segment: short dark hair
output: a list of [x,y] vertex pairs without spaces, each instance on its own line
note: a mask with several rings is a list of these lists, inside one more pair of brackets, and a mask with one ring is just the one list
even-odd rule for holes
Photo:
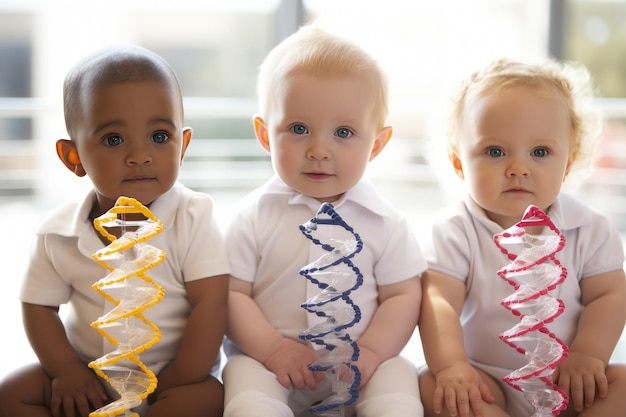
[[175,89],[182,103],[182,96],[178,79],[172,67],[161,57],[148,49],[134,45],[119,45],[102,49],[86,57],[73,66],[67,74],[64,82],[63,93],[63,104],[66,128],[71,138],[75,123],[80,114],[80,108],[83,96],[90,93],[93,88],[105,85],[131,82],[154,81],[166,83]]

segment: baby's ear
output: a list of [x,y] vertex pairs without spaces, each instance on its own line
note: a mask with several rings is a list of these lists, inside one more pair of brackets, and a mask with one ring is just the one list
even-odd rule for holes
[[256,137],[259,142],[264,149],[268,152],[270,152],[270,144],[268,130],[265,122],[262,117],[257,115],[253,119],[253,123]]
[[384,148],[387,144],[391,138],[393,130],[391,126],[385,126],[377,136],[374,141],[374,143],[370,155],[369,161],[372,161]]
[[448,152],[448,156],[453,166],[455,172],[459,178],[463,180],[464,178],[462,163],[458,154],[457,150],[453,148],[449,148]]
[[182,165],[184,157],[185,154],[188,146],[191,140],[193,132],[192,128],[188,127],[183,128],[182,142],[182,146],[180,160],[180,165]]
[[565,181],[570,172],[573,163],[574,164],[575,163],[577,159],[579,154],[578,153],[579,151],[578,146],[570,151],[569,157],[566,166],[566,168],[564,176],[563,181]]
[[83,168],[74,142],[70,140],[66,139],[59,139],[56,143],[56,148],[57,154],[62,163],[71,171],[77,176],[82,177],[86,175],[86,173]]

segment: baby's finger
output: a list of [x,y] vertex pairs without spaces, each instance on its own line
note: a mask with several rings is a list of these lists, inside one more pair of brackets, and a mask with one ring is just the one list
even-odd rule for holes
[[325,379],[326,375],[325,372],[321,372],[317,371],[319,372],[314,372],[315,379],[317,383],[318,383]]
[[297,389],[303,389],[305,386],[305,379],[303,375],[299,372],[290,372],[289,375],[290,380],[292,385]]
[[582,377],[577,377],[571,380],[570,399],[576,412],[580,412],[583,410],[584,402],[584,385]]
[[605,398],[607,396],[608,392],[608,380],[606,375],[603,371],[602,373],[597,373],[595,379],[597,387],[598,396],[601,398]]
[[307,387],[312,390],[315,390],[317,387],[317,379],[315,373],[314,373],[310,371],[306,371],[303,376],[304,382]]
[[491,403],[495,401],[489,390],[485,385],[486,392],[476,391],[470,393],[469,399],[470,403],[470,407],[472,411],[474,416],[479,417],[483,416],[483,399],[488,402]]
[[102,391],[98,390],[97,388],[91,391],[87,391],[87,397],[92,409],[97,409],[103,406],[104,405],[104,401],[107,400],[106,394],[105,394],[103,389],[100,387]]
[[442,411],[444,396],[444,392],[443,388],[439,387],[438,386],[435,390],[433,397],[433,410],[434,410],[436,414],[440,414]]
[[89,415],[90,411],[91,411],[89,402],[86,397],[82,396],[79,397],[75,399],[76,407],[78,410],[80,414],[80,416],[84,416]]
[[289,375],[285,372],[280,372],[275,374],[279,383],[283,386],[283,387],[288,388],[290,387],[292,382]]
[[[488,403],[492,403],[495,402],[495,399],[491,393],[489,388],[487,384],[485,384],[481,379],[480,383],[479,388],[480,397],[479,400],[481,399]],[[482,400],[480,404],[482,410]],[[473,399],[471,399],[471,402],[474,403]],[[471,406],[475,409],[474,405]]]
[[445,403],[449,413],[451,417],[452,416],[456,416],[458,412],[457,403],[457,395],[455,390],[453,389],[447,389],[444,394],[445,398]]
[[554,382],[559,386],[559,388],[562,390],[569,396],[570,396],[570,387],[571,389],[570,382],[570,378],[568,377],[562,377],[564,378],[560,378]]
[[595,399],[596,388],[596,384],[593,375],[585,375],[583,378],[583,383],[584,403],[587,408],[592,405]]
[[53,417],[57,417],[61,416],[61,414],[62,400],[60,395],[53,395],[51,401],[51,413]]
[[74,399],[70,397],[64,399],[63,404],[64,416],[67,417],[75,417],[75,406]]
[[470,417],[470,400],[468,392],[464,391],[456,393],[458,413],[461,417]]

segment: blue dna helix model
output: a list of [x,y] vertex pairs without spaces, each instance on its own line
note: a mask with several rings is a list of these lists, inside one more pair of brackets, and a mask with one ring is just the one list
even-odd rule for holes
[[[302,308],[325,320],[303,331],[299,336],[303,340],[322,346],[326,349],[319,360],[309,365],[309,369],[314,372],[324,372],[331,382],[333,394],[324,400],[311,406],[309,411],[324,417],[345,416],[345,406],[352,404],[358,399],[358,388],[361,379],[360,372],[352,362],[358,360],[359,354],[358,344],[350,337],[348,329],[360,321],[361,316],[360,309],[350,297],[351,292],[363,284],[363,276],[358,267],[353,264],[352,258],[362,250],[363,242],[359,235],[345,222],[330,203],[323,203],[314,218],[299,227],[303,235],[326,251],[319,259],[301,269],[299,273],[322,290],[302,304]],[[342,239],[328,238],[329,242],[324,243],[314,236],[321,231],[321,226],[330,226],[338,230],[330,232],[331,236],[343,235]]]

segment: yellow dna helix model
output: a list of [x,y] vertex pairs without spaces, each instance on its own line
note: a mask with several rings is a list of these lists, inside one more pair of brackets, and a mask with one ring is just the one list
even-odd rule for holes
[[[118,198],[114,207],[106,213],[94,220],[94,228],[112,243],[92,255],[99,264],[110,271],[108,275],[91,285],[99,294],[114,305],[113,309],[90,324],[117,349],[89,363],[90,367],[116,391],[120,394],[120,398],[90,413],[90,417],[101,417],[121,415],[128,417],[139,417],[131,409],[140,405],[144,399],[156,389],[157,383],[156,375],[139,359],[139,354],[150,348],[160,340],[161,333],[158,327],[143,316],[142,312],[162,300],[165,292],[161,286],[144,273],[165,259],[165,252],[143,242],[162,231],[163,225],[147,208],[135,199],[122,196]],[[122,232],[119,238],[108,232],[107,228],[118,228]]]

